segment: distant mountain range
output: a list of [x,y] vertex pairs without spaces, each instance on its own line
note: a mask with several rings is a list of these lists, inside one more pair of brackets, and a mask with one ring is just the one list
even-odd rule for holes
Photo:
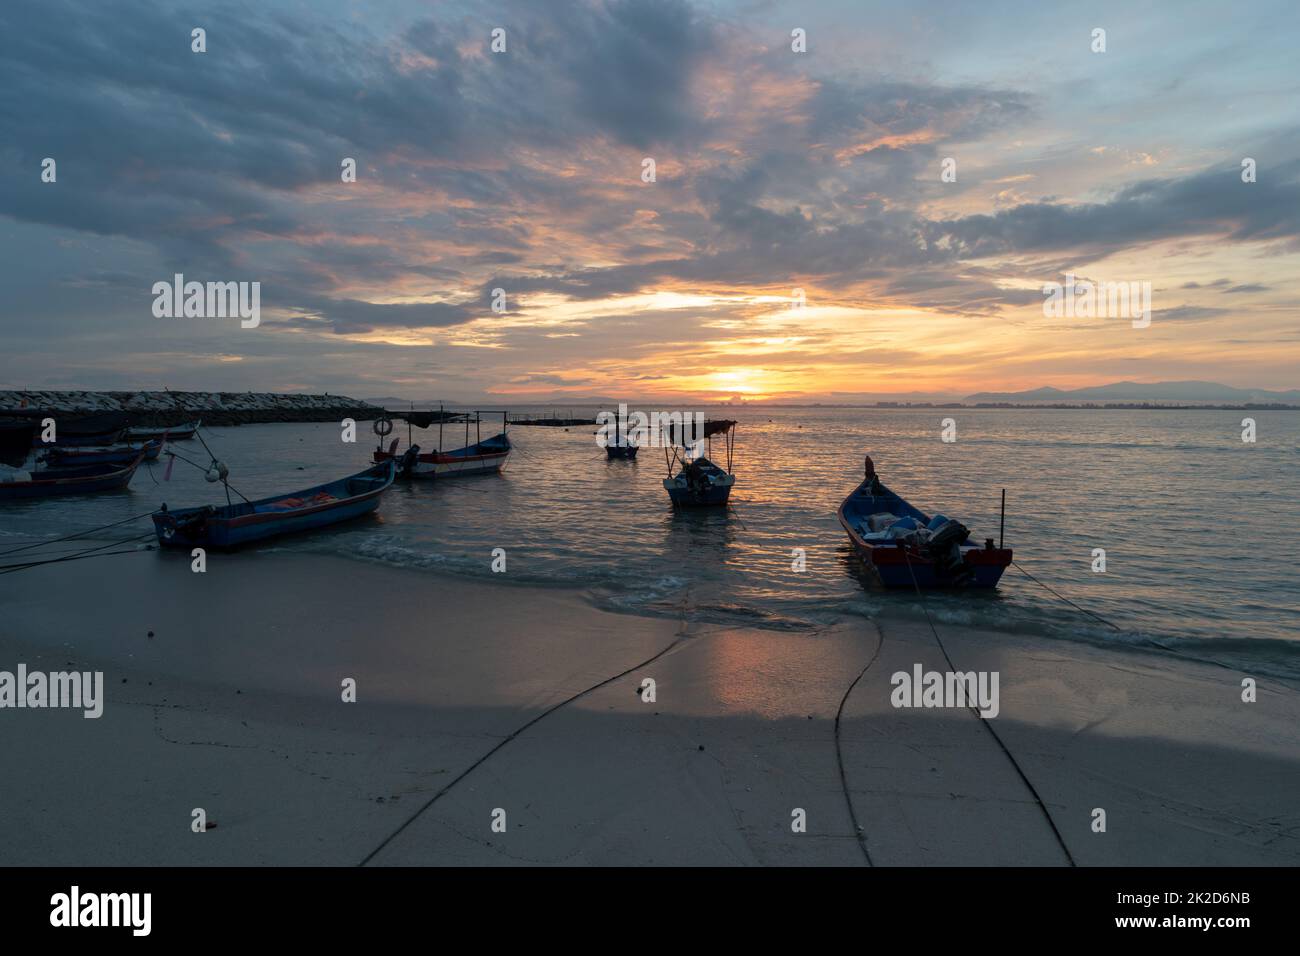
[[1238,388],[1210,382],[1193,381],[1142,383],[1124,381],[1106,385],[1066,390],[1050,387],[1014,392],[981,392],[965,397],[965,403],[1028,403],[1039,404],[1072,403],[1141,402],[1190,404],[1258,404],[1267,403],[1300,404],[1300,390],[1278,391]]

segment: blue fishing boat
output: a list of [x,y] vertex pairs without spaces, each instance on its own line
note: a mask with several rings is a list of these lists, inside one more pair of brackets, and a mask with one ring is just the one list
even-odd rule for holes
[[6,469],[0,473],[0,500],[50,497],[97,493],[126,488],[145,454],[141,450],[130,464],[97,464],[74,467],[43,468],[31,471]]
[[287,494],[222,506],[208,506],[169,510],[165,504],[152,516],[159,543],[168,547],[229,549],[274,536],[318,529],[358,517],[376,510],[383,492],[393,484],[396,464],[387,461],[348,477]]
[[54,467],[77,467],[94,464],[124,465],[129,463],[142,454],[144,462],[158,459],[163,444],[159,439],[139,445],[130,444],[117,446],[97,447],[53,447],[38,457]]
[[991,537],[981,547],[970,541],[968,528],[944,515],[929,516],[880,483],[871,458],[867,457],[865,463],[865,480],[839,505],[838,516],[857,554],[884,586],[891,588],[995,588],[1004,570],[1012,561],[1012,550],[995,546]]
[[[668,465],[668,476],[662,481],[674,507],[726,506],[735,480],[732,470],[735,420],[704,422],[699,434],[693,434],[684,426],[667,428],[664,433],[665,458]],[[720,434],[724,435],[727,459],[725,470],[708,457],[712,452],[712,438]],[[707,441],[707,450],[702,449]]]

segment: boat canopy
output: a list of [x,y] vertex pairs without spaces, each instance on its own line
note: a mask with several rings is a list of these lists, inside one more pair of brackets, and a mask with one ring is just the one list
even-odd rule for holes
[[680,424],[675,422],[667,424],[664,429],[669,444],[683,447],[687,444],[683,439],[688,431],[692,433],[696,439],[703,438],[709,438],[714,435],[732,430],[738,422],[732,420],[711,420],[703,423],[703,433],[695,434],[696,428],[694,423],[686,424]]

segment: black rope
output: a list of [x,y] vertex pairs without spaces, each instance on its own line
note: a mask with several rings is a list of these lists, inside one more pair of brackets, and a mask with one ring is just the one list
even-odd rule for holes
[[666,647],[649,658],[577,693],[545,710],[505,737],[431,797],[365,857],[358,865],[364,867],[420,816],[461,781],[512,740],[556,710],[653,662],[668,653],[686,639],[686,635],[682,634]]
[[48,558],[6,565],[0,565],[0,574],[6,574],[49,564],[67,562],[92,557],[99,557],[123,554],[142,553],[140,548],[131,548],[118,551],[106,551],[105,549],[111,548],[130,543],[138,544],[154,536],[150,534],[132,537],[111,542],[68,555],[52,558]]
[[1117,631],[1124,630],[1112,622],[1077,604],[1031,574],[1013,560],[1012,564],[1023,574],[1031,580],[1043,587],[1058,598],[1072,607],[1102,623],[1113,628]]
[[[1072,867],[1077,865],[1043,800],[1011,752],[993,727],[991,721],[982,717],[974,705],[967,706],[992,736],[1034,798],[1047,821],[1058,843]],[[930,616],[923,593],[920,589],[905,545],[900,545],[915,589],[928,624],[951,671],[955,673],[957,669],[951,659]]]
[[97,532],[151,516],[153,512],[149,511],[122,520],[74,534],[42,541],[0,552],[0,557],[43,546],[88,536]]
[[[205,467],[196,463],[170,449],[167,454],[175,458],[178,458],[206,474],[210,467]],[[233,490],[238,495],[247,503],[251,503],[250,500],[235,488],[234,488],[227,480],[222,479],[223,484],[227,490],[227,499],[229,504],[229,491]],[[217,459],[212,458],[213,464],[217,464]]]
[[875,651],[865,666],[846,690],[838,706],[834,723],[834,738],[839,776],[855,838],[868,866],[875,867],[868,848],[865,831],[859,824],[848,786],[841,748],[841,736],[840,731],[842,715],[846,704],[853,690],[877,659],[883,645],[884,633],[877,624],[876,627],[879,639]]

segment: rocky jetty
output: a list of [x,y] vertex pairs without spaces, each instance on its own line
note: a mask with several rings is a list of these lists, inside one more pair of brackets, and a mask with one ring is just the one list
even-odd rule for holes
[[123,412],[130,414],[134,425],[166,427],[200,419],[206,424],[215,426],[275,422],[337,421],[347,417],[359,420],[371,420],[382,414],[382,409],[345,396],[309,394],[153,391],[114,392],[88,391],[16,390],[0,392],[0,413],[42,411],[84,414]]

